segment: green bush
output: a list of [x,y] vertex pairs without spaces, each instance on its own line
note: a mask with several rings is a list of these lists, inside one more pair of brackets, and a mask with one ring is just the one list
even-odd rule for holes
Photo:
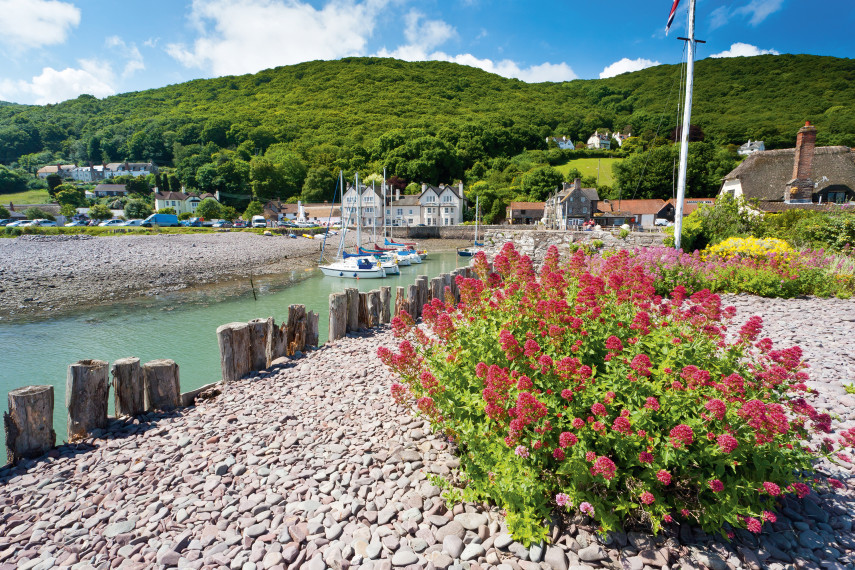
[[457,496],[470,500],[490,499],[506,511],[509,531],[525,544],[546,538],[549,513],[555,506],[591,516],[603,530],[617,529],[629,521],[646,523],[655,531],[678,518],[717,533],[733,527],[759,532],[764,522],[774,521],[777,497],[787,491],[806,495],[816,452],[807,448],[811,430],[831,431],[831,418],[814,410],[803,398],[807,390],[799,347],[773,351],[771,341],[757,341],[763,322],[755,316],[731,340],[722,327],[732,315],[714,294],[704,290],[688,298],[679,286],[668,302],[657,297],[645,269],[625,250],[592,264],[580,250],[561,268],[556,247],[551,247],[538,278],[529,261],[507,244],[494,260],[494,274],[489,274],[483,253],[473,260],[479,279],[458,279],[462,304],[455,306],[435,300],[423,309],[424,329],[415,327],[405,313],[393,319],[393,331],[402,340],[396,354],[382,347],[377,353],[403,380],[391,388],[397,402],[415,408],[458,446],[464,485]]

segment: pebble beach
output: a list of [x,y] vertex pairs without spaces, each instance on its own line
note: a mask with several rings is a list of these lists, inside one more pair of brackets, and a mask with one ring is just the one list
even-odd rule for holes
[[[638,529],[598,536],[586,517],[554,517],[550,543],[525,547],[511,539],[499,510],[482,504],[447,505],[428,476],[452,474],[459,464],[449,443],[409,410],[397,406],[388,393],[393,379],[376,357],[376,347],[396,344],[387,328],[345,338],[295,359],[280,359],[273,367],[221,388],[224,392],[175,412],[114,421],[102,436],[55,449],[46,456],[0,472],[0,569],[95,568],[317,569],[466,568],[471,570],[692,569],[702,570],[815,568],[832,570],[855,567],[853,465],[818,465],[822,472],[842,480],[847,489],[834,492],[821,483],[802,501],[789,496],[781,501],[776,524],[767,524],[759,537],[740,530],[730,543],[687,524],[672,524],[656,537]],[[855,426],[855,399],[844,391],[855,371],[851,339],[855,337],[855,301],[830,299],[769,300],[744,295],[726,296],[724,302],[737,307],[737,324],[756,314],[764,317],[765,332],[780,348],[799,343],[811,368],[810,386],[820,392],[811,403],[840,417],[839,429]]]

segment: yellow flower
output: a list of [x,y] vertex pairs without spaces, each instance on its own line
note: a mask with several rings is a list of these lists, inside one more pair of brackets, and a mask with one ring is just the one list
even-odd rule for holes
[[746,258],[759,259],[767,257],[772,254],[779,255],[786,255],[794,252],[793,248],[783,240],[776,238],[765,238],[761,239],[750,237],[744,238],[732,237],[716,245],[708,248],[703,253],[703,259],[716,258],[727,260],[733,258]]

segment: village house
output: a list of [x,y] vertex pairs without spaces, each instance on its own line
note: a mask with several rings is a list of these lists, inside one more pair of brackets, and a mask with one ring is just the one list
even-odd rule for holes
[[[684,218],[702,206],[714,206],[715,198],[685,198],[683,206],[683,216]],[[675,218],[676,208],[676,199],[671,197],[657,214],[656,218],[665,220],[669,222],[673,222]]]
[[559,149],[566,150],[572,150],[575,148],[573,143],[570,138],[564,135],[559,136],[555,136],[547,137],[546,140],[547,144],[554,142],[556,143]]
[[720,193],[743,198],[766,212],[779,212],[791,209],[807,209],[822,210],[829,209],[834,204],[845,204],[855,200],[855,151],[845,146],[816,147],[816,128],[808,122],[799,130],[795,148],[756,152],[750,155],[724,178]]
[[596,132],[590,136],[586,143],[588,149],[593,149],[610,150],[611,142],[611,136],[606,132],[604,133]]
[[543,222],[547,228],[556,229],[568,229],[579,226],[592,219],[597,211],[600,198],[595,188],[582,188],[581,179],[577,178],[573,183],[564,183],[548,198],[544,204]]
[[737,152],[740,155],[747,156],[759,152],[765,151],[765,146],[764,141],[751,141],[749,138],[748,142],[740,146]]
[[174,209],[177,215],[185,213],[194,214],[201,201],[207,198],[213,198],[219,202],[218,194],[204,193],[200,195],[194,194],[186,194],[182,192],[157,192],[155,195],[155,211],[168,207]]
[[37,170],[37,177],[40,179],[46,179],[49,175],[56,174],[65,179],[69,179],[73,177],[73,171],[78,167],[73,164],[58,164],[56,165],[47,165]]
[[531,225],[541,223],[544,216],[545,202],[511,202],[506,211],[506,221],[512,225]]
[[[443,185],[437,186],[422,184],[420,193],[416,195],[402,196],[399,190],[387,190],[385,202],[385,214],[386,224],[390,226],[414,226],[421,225],[434,226],[455,225],[461,223],[463,218],[463,183],[459,182],[458,186]],[[382,227],[384,203],[382,189],[377,187],[363,186],[359,197],[355,188],[349,185],[343,199],[342,215],[347,225],[356,225],[357,207],[361,207],[361,222],[363,228]]]
[[617,142],[618,146],[621,147],[624,141],[629,138],[633,136],[631,133],[624,134],[617,132],[611,134],[613,139]]
[[654,223],[660,212],[666,206],[666,202],[661,199],[620,199],[618,200],[604,200],[600,202],[599,209],[603,214],[607,214],[609,219],[623,218],[623,221],[616,225],[621,225],[625,223],[642,227],[643,228],[654,228]]
[[78,166],[72,170],[72,177],[75,181],[87,183],[88,182],[95,182],[104,178],[104,165],[94,165],[90,163],[88,166]]
[[114,177],[127,175],[137,177],[157,173],[159,168],[152,162],[138,163],[123,162],[125,163],[110,163],[104,166],[104,178],[109,179]]
[[125,184],[98,184],[93,191],[94,197],[99,198],[107,197],[124,196],[128,196],[128,191]]

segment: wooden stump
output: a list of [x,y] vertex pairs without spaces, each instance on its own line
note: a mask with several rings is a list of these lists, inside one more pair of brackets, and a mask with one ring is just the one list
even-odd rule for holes
[[429,300],[437,299],[442,300],[443,281],[441,277],[433,277],[430,281],[429,294]]
[[409,312],[405,292],[405,288],[399,285],[396,289],[396,298],[394,311],[394,315],[398,316],[402,310]]
[[286,334],[286,352],[288,356],[294,355],[298,351],[302,352],[305,348],[306,340],[306,316],[305,305],[294,304],[289,306],[289,313]]
[[287,351],[287,322],[283,322],[279,327],[273,324],[271,334],[271,342],[272,346],[271,353],[271,358],[270,362],[278,358],[286,355]]
[[106,427],[109,389],[108,372],[108,363],[100,360],[82,360],[68,366],[66,389],[66,405],[68,413],[67,430],[69,440],[86,437],[88,433],[95,429],[102,429]]
[[115,414],[116,417],[127,416],[135,416],[145,412],[145,388],[144,375],[140,363],[140,359],[136,357],[129,357],[116,360],[111,367]]
[[334,293],[329,295],[329,330],[328,335],[331,342],[337,340],[346,336],[348,312],[347,311],[347,297],[346,293]]
[[346,288],[345,292],[347,296],[347,332],[357,331],[359,327],[359,291],[355,288]]
[[358,320],[359,330],[364,330],[370,327],[368,323],[369,319],[368,314],[367,293],[363,292],[359,292],[359,301]]
[[417,318],[417,313],[418,309],[417,305],[418,297],[418,291],[417,286],[415,284],[407,286],[407,295],[406,295],[408,311],[407,311],[414,320],[418,319]]
[[8,395],[8,412],[4,412],[7,459],[12,465],[21,459],[38,457],[53,448],[56,442],[56,436],[53,426],[54,392],[52,386],[28,386],[10,391]]
[[146,403],[147,409],[169,410],[178,407],[181,400],[180,393],[179,366],[171,359],[159,359],[144,363],[143,368],[145,380]]
[[380,319],[382,324],[388,324],[391,320],[391,287],[387,286],[380,287],[380,294],[381,312]]
[[319,314],[313,311],[309,311],[307,315],[307,321],[306,344],[307,347],[318,347],[319,339]]
[[249,347],[250,349],[250,371],[264,370],[268,364],[267,355],[273,324],[273,317],[266,319],[254,319],[246,323],[249,329],[250,339]]
[[417,317],[421,317],[424,305],[428,302],[429,288],[429,284],[427,276],[422,275],[417,277],[415,283],[417,290],[417,296],[416,309]]
[[239,322],[234,322],[219,326],[216,330],[221,360],[222,378],[223,382],[232,382],[241,378],[251,370],[250,331],[247,323]]
[[380,290],[372,290],[367,295],[367,311],[368,317],[367,322],[369,328],[374,328],[380,324]]

